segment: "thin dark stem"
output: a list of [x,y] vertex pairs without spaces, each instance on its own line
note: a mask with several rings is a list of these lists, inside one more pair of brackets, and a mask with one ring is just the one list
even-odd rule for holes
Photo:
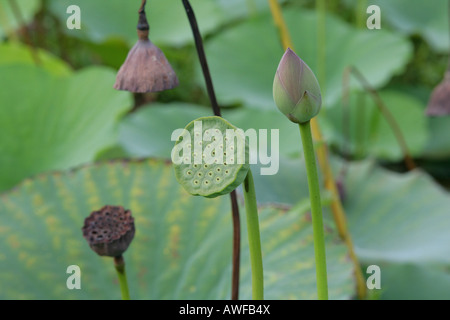
[[221,116],[220,108],[218,105],[208,65],[202,39],[194,12],[190,4],[189,0],[182,0],[186,12],[190,23],[194,38],[200,62],[205,80],[208,93],[211,103],[213,110],[215,116]]
[[28,27],[25,23],[25,19],[24,19],[21,11],[20,8],[15,1],[16,0],[9,0],[9,3],[16,20],[19,24],[24,26],[24,38],[30,49],[31,55],[36,65],[40,65],[41,63],[36,46],[35,45],[31,38],[31,36]]
[[[199,59],[202,69],[211,105],[214,115],[221,116],[221,111],[216,98],[215,92],[204,49],[203,42],[194,12],[190,4],[189,0],[182,0],[187,15],[191,26]],[[230,194],[232,212],[233,230],[232,278],[231,300],[239,300],[239,286],[240,252],[240,215],[237,200],[236,192],[234,189]]]
[[367,80],[355,66],[351,67],[351,72],[362,85],[364,89],[371,95],[376,105],[392,130],[399,144],[403,154],[405,164],[408,170],[412,170],[417,167],[409,151],[406,141],[402,132],[397,122],[392,114],[386,106],[376,90],[371,86]]
[[145,8],[146,4],[146,0],[142,0],[142,3],[140,8],[138,12],[139,14],[139,19],[137,27],[138,30],[143,31],[148,31],[149,29],[149,25],[146,17]]
[[231,206],[232,210],[233,230],[233,245],[232,264],[233,268],[232,273],[232,285],[231,300],[239,300],[239,277],[240,255],[240,222],[239,209],[237,201],[236,191],[235,190],[230,193]]
[[140,8],[138,12],[139,13],[141,13],[145,11],[146,1],[147,0],[142,0],[142,3]]

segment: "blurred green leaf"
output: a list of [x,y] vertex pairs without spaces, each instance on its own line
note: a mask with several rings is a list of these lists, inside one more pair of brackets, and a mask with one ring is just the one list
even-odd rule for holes
[[[0,66],[5,65],[15,65],[19,64],[34,65],[37,64],[33,57],[32,49],[29,47],[20,43],[12,42],[0,43]],[[43,68],[54,75],[63,76],[71,74],[71,68],[67,63],[57,57],[46,51],[38,48],[35,52],[38,59],[39,67]]]
[[436,160],[447,159],[450,157],[450,139],[449,135],[450,121],[450,117],[438,117],[434,118],[428,118],[429,126],[430,136],[425,146],[425,149],[422,155],[424,158]]
[[409,35],[414,34],[420,34],[433,48],[433,49],[442,53],[449,51],[449,44],[448,9],[448,0],[434,0],[432,5],[423,0],[379,0],[376,4],[381,8],[382,19],[386,19],[392,26],[404,33]]
[[20,17],[24,21],[18,20],[17,13],[15,13],[11,5],[9,0],[0,0],[0,38],[7,36],[21,26],[22,22],[26,24],[30,22],[41,6],[41,0],[13,0],[19,11]]
[[450,235],[448,231],[450,227],[450,194],[440,187],[426,174],[418,169],[406,174],[399,174],[380,169],[371,162],[362,162],[350,165],[348,175],[344,181],[346,196],[344,204],[348,217],[349,226],[355,245],[356,253],[364,263],[380,262],[413,263],[441,263],[450,264]]
[[119,143],[132,157],[153,157],[170,159],[172,150],[178,137],[174,137],[173,142],[171,138],[173,131],[180,128],[183,129],[187,124],[193,120],[203,116],[212,115],[210,108],[186,103],[166,104],[153,103],[147,107],[144,107],[126,117],[121,121],[119,129]]
[[[450,195],[429,176],[419,169],[405,174],[401,174],[385,170],[379,167],[372,161],[365,160],[359,162],[345,163],[335,161],[334,165],[336,169],[342,169],[345,164],[347,174],[343,177],[336,175],[337,180],[342,184],[343,203],[348,219],[348,223],[358,256],[365,263],[387,262],[404,263],[441,263],[450,264],[450,235],[447,231],[450,227]],[[270,194],[272,188],[275,192],[283,186],[291,186],[285,189],[298,188],[298,197],[291,190],[281,197],[283,203],[293,205],[305,197],[300,186],[304,182],[300,181],[301,170],[298,175],[291,174],[301,167],[295,164],[294,160],[289,161],[282,159],[283,167],[290,167],[282,174],[271,177],[273,182],[260,189]],[[269,202],[277,202],[275,197]],[[268,203],[261,198],[261,203]]]
[[[103,42],[111,38],[121,38],[126,40],[131,47],[137,40],[136,28],[138,20],[138,11],[141,3],[137,1],[109,0],[106,4],[100,1],[82,0],[60,0],[50,2],[50,7],[53,13],[61,19],[64,23],[69,16],[66,12],[66,8],[70,5],[78,5],[81,10],[81,30],[64,30],[68,35],[89,39],[94,42]],[[193,41],[189,23],[181,1],[153,0],[147,4],[146,10],[150,28],[150,38],[154,43],[179,46]],[[191,0],[202,33],[206,35],[216,29],[226,18],[222,10],[214,1],[196,0]]]
[[8,189],[27,177],[44,171],[70,168],[93,160],[97,152],[115,142],[115,126],[118,119],[132,104],[130,93],[115,91],[112,87],[116,76],[111,70],[98,67],[87,68],[70,76],[58,77],[52,75],[43,69],[31,66],[21,66],[0,66],[0,87],[0,149],[0,190]]
[[[172,133],[175,129],[183,128],[191,121],[202,116],[207,116],[213,114],[210,107],[178,102],[169,104],[153,103],[129,115],[121,121],[119,142],[130,155],[137,157],[157,157],[169,159],[175,142],[170,140]],[[264,110],[256,112],[252,109],[239,108],[222,110],[223,117],[243,130],[252,129],[258,134],[260,129],[266,129],[267,139],[258,138],[257,145],[259,149],[267,150],[270,157],[272,139],[278,143],[276,139],[276,133],[272,134],[272,130],[277,130],[279,137],[279,150],[282,155],[291,155],[298,154],[301,150],[301,141],[297,126],[291,123],[277,110]],[[250,152],[258,152],[257,149],[252,148]]]
[[381,276],[381,299],[388,300],[450,300],[450,292],[448,288],[450,287],[450,274],[449,270],[441,267],[427,266],[412,264],[380,264]]
[[[367,94],[352,94],[349,106],[345,106],[340,102],[331,107],[322,115],[321,120],[326,123],[324,133],[327,141],[344,152],[349,152],[349,155],[359,157],[370,156],[389,161],[401,161],[403,157],[400,146],[391,128],[372,98]],[[387,90],[379,92],[380,97],[400,128],[412,157],[420,155],[424,148],[428,138],[428,126],[427,119],[424,115],[424,106],[420,101],[409,95],[396,91]]]
[[[0,196],[0,287],[9,289],[0,291],[1,299],[118,299],[120,295],[112,259],[98,257],[90,248],[82,236],[81,227],[84,219],[90,212],[108,204],[121,205],[132,210],[136,226],[136,236],[125,255],[130,292],[132,299],[228,299],[230,290],[231,256],[231,217],[228,196],[209,199],[190,196],[175,180],[172,166],[163,161],[148,160],[141,162],[116,162],[87,167],[68,173],[42,175],[32,180],[27,180],[15,190]],[[271,206],[260,209],[260,220],[265,277],[266,299],[314,299],[316,295],[313,240],[310,217],[303,212],[282,210]],[[349,299],[354,295],[352,269],[345,247],[330,228],[326,228],[327,256],[331,299]],[[241,278],[241,299],[251,298],[251,278],[247,239],[244,233],[242,237]],[[75,264],[81,267],[81,290],[66,289],[67,267]],[[244,218],[242,229],[246,231]]]
[[[272,96],[272,84],[277,67],[283,53],[279,40],[278,34],[270,15],[262,15],[246,21],[228,29],[209,40],[206,47],[211,70],[219,100],[224,104],[231,104],[242,103],[247,107],[268,108],[275,108]],[[373,86],[378,87],[385,85],[392,76],[403,70],[411,55],[411,44],[404,38],[385,30],[358,30],[332,15],[328,15],[326,26],[326,83],[320,83],[326,105],[336,102],[341,95],[342,87],[342,77],[345,68],[350,65],[356,66],[366,77]],[[290,29],[297,54],[317,73],[317,18],[314,11],[291,8],[283,13]],[[352,88],[360,86],[353,80],[350,84]]]

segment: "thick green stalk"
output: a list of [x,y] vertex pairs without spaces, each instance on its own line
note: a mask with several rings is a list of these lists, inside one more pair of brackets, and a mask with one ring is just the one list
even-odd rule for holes
[[252,278],[252,300],[264,300],[264,294],[263,269],[260,235],[259,222],[255,190],[254,183],[251,171],[249,169],[247,176],[244,181],[244,187],[243,185],[247,222],[248,238],[250,254]]
[[315,155],[311,131],[310,121],[299,124],[302,141],[304,152],[305,163],[307,171],[307,176],[311,205],[311,210],[313,229],[314,246],[316,267],[317,288],[318,298],[320,300],[328,300],[327,270],[326,267],[326,259],[324,233],[319,181],[317,172]]
[[123,300],[130,300],[130,298],[127,280],[125,269],[125,263],[122,255],[118,257],[114,257],[114,260],[115,268],[117,272],[121,291],[122,299]]

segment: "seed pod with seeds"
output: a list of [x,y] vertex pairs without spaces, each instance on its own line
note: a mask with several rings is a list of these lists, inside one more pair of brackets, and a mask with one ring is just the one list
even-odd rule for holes
[[126,210],[120,206],[113,206],[107,205],[97,211],[94,211],[86,218],[82,229],[84,238],[85,238],[90,246],[98,255],[103,256],[117,257],[122,255],[127,249],[134,237],[135,231],[134,219],[131,214],[131,210]]
[[175,175],[178,181],[189,194],[211,198],[229,193],[242,184],[244,196],[247,221],[247,231],[252,273],[252,298],[259,300],[264,299],[263,270],[262,255],[258,214],[255,189],[249,161],[249,147],[243,130],[239,129],[219,116],[199,118],[189,123],[178,138],[172,151],[172,161],[174,165]]
[[[180,137],[176,143],[172,155],[177,180],[188,192],[194,195],[199,195],[207,197],[215,197],[229,193],[239,186],[244,180],[250,167],[248,159],[248,146],[243,131],[235,127],[221,117],[213,116],[196,119],[188,124]],[[182,150],[183,152],[182,156],[176,161],[175,159]],[[190,154],[183,154],[187,149]]]
[[137,28],[138,37],[138,41],[130,51],[124,63],[119,70],[114,87],[116,89],[139,93],[152,92],[157,92],[172,89],[178,86],[179,82],[175,73],[163,52],[150,41],[149,37],[149,26],[144,9],[146,1],[143,1],[139,14],[139,20]]

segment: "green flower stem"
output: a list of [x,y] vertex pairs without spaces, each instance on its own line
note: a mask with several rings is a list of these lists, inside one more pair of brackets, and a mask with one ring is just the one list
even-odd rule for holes
[[121,291],[122,299],[123,300],[130,300],[130,298],[127,280],[125,269],[125,264],[122,254],[121,256],[115,257],[114,258],[115,269],[116,269],[118,276]]
[[321,300],[328,300],[328,291],[327,278],[326,259],[324,233],[320,192],[319,181],[317,172],[315,155],[311,131],[310,121],[299,124],[303,147],[304,151],[304,155],[307,172],[307,177],[309,189],[311,205],[311,210],[314,239],[314,245],[316,268],[317,287],[318,299]]
[[264,300],[264,292],[263,269],[261,245],[260,237],[259,222],[256,198],[254,183],[251,171],[250,169],[244,181],[243,189],[244,191],[245,206],[247,219],[247,226],[250,255],[252,279],[252,296],[253,300]]

